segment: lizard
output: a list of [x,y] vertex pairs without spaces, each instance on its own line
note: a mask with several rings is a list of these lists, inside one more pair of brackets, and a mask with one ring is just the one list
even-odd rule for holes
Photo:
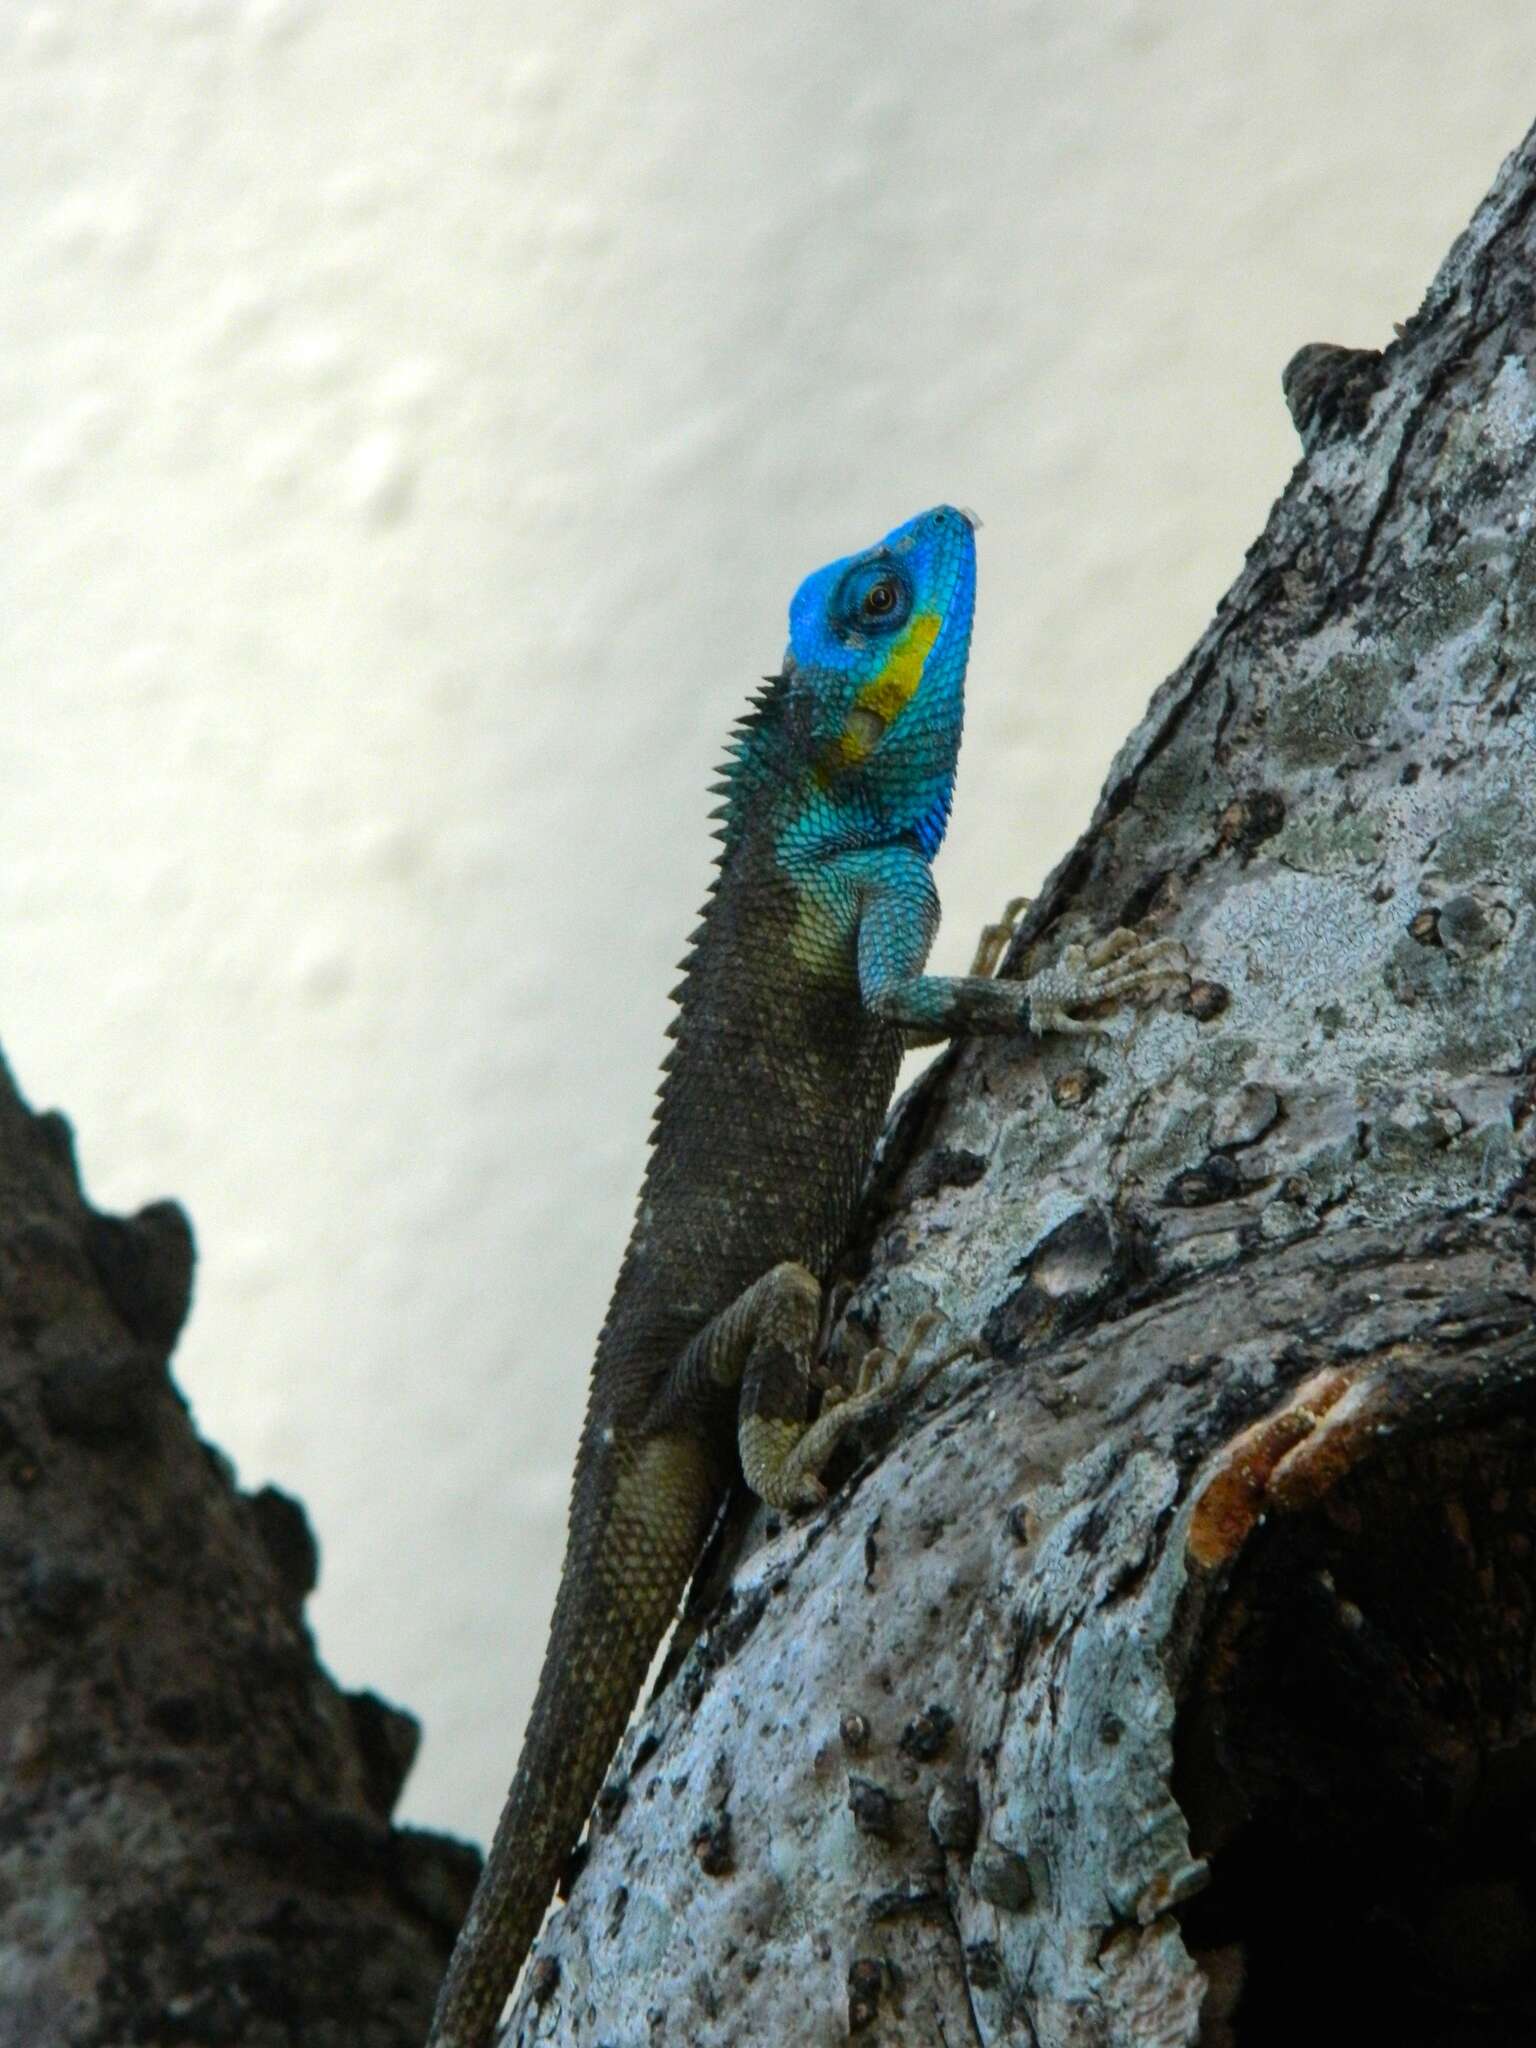
[[976,588],[975,516],[941,504],[807,578],[791,601],[787,655],[738,722],[719,783],[717,873],[683,968],[636,1219],[596,1350],[572,1490],[567,1547],[544,1661],[514,1778],[438,2000],[427,2048],[482,2048],[489,2041],[725,1495],[740,1477],[765,1504],[792,1511],[825,1499],[822,1470],[844,1431],[892,1399],[914,1348],[871,1347],[853,1386],[808,1419],[825,1275],[845,1240],[905,1050],[965,1033],[1103,1030],[1073,1010],[1153,997],[1186,981],[1180,947],[1120,930],[1027,981],[923,973],[940,914],[930,867],[950,817]]

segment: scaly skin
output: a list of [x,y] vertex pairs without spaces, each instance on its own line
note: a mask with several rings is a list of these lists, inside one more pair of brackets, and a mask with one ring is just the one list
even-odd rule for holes
[[922,975],[939,914],[928,866],[947,824],[959,742],[975,583],[973,520],[941,506],[896,529],[874,548],[819,570],[794,597],[786,662],[740,723],[723,775],[720,871],[687,962],[637,1219],[599,1341],[573,1487],[567,1552],[540,1682],[513,1784],[438,2003],[428,2048],[485,2048],[585,1819],[723,1495],[740,1472],[765,1501],[791,1508],[823,1497],[818,1471],[844,1428],[890,1396],[905,1356],[808,1424],[809,1380],[820,1317],[820,1284],[847,1232],[904,1049],[961,1031],[1084,1028],[1068,1007],[1157,993],[1181,978],[1170,949],[1122,936],[1029,984]]

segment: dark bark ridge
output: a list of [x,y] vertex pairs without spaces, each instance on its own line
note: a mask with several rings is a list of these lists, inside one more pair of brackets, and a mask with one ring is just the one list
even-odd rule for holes
[[126,1220],[97,1214],[83,1201],[64,1119],[29,1114],[0,1065],[0,1830],[0,2043],[5,2048],[233,2048],[403,2048],[418,2041],[479,1861],[465,1846],[388,1822],[419,1737],[415,1721],[370,1693],[343,1694],[319,1667],[301,1613],[318,1561],[302,1509],[274,1488],[243,1496],[222,1456],[198,1440],[166,1365],[190,1298],[193,1241],[179,1208],[161,1202]]
[[[514,2011],[510,2039],[531,2042],[1029,2042],[1042,2048],[1348,2038],[1384,2025],[1383,1974],[1404,1986],[1390,2023],[1401,2041],[1528,2039],[1536,2007],[1536,1899],[1513,1857],[1536,1818],[1529,1444],[1536,1408],[1531,1216],[1536,1204],[1536,548],[1536,135],[1517,150],[1401,337],[1384,352],[1308,350],[1289,375],[1306,453],[1209,630],[1118,756],[1089,831],[1052,877],[1021,933],[1011,971],[1090,931],[1137,920],[1185,939],[1200,966],[1188,1006],[1149,1018],[1118,1048],[969,1046],[942,1059],[892,1123],[832,1351],[848,1353],[937,1306],[983,1355],[946,1375],[822,1516],[757,1537],[707,1628],[629,1739],[580,1870]],[[1318,2014],[1314,1909],[1355,1916],[1329,1936],[1382,1972]]]

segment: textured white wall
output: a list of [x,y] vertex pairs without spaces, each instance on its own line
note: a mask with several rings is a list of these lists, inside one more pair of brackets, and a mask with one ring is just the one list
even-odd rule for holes
[[939,877],[951,911],[936,959],[954,969],[1001,897],[1036,880],[1081,824],[1113,746],[1203,623],[1296,455],[1277,375],[1302,341],[1384,342],[1536,108],[1536,12],[1529,0],[1039,1],[518,6],[430,0],[5,0],[0,9],[0,645],[0,1034],[26,1092],[73,1115],[94,1197],[122,1208],[172,1190],[190,1205],[202,1249],[197,1303],[178,1366],[205,1432],[309,1503],[325,1553],[314,1613],[327,1660],[424,1714],[430,1731],[408,1812],[483,1836],[496,1812],[541,1649],[590,1348],[629,1221],[672,972],[706,878],[705,780],[746,689],[781,653],[785,602],[801,574],[941,496],[983,512],[983,584],[959,811]]

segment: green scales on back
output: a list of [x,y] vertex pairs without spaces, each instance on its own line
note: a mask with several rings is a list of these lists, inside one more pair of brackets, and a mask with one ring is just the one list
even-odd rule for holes
[[845,1239],[904,1050],[964,1031],[1098,1030],[1068,1009],[1160,993],[1184,978],[1178,949],[1121,932],[1028,982],[922,974],[940,914],[929,865],[947,825],[959,746],[975,591],[975,521],[942,505],[806,579],[793,599],[786,660],[739,722],[722,776],[719,870],[686,961],[637,1217],[598,1346],[573,1488],[567,1551],[546,1655],[517,1771],[439,2000],[428,2048],[485,2048],[726,1491],[739,1479],[775,1506],[813,1506],[825,1496],[819,1473],[846,1427],[892,1397],[916,1345],[868,1354],[856,1385],[809,1413],[823,1278]]

